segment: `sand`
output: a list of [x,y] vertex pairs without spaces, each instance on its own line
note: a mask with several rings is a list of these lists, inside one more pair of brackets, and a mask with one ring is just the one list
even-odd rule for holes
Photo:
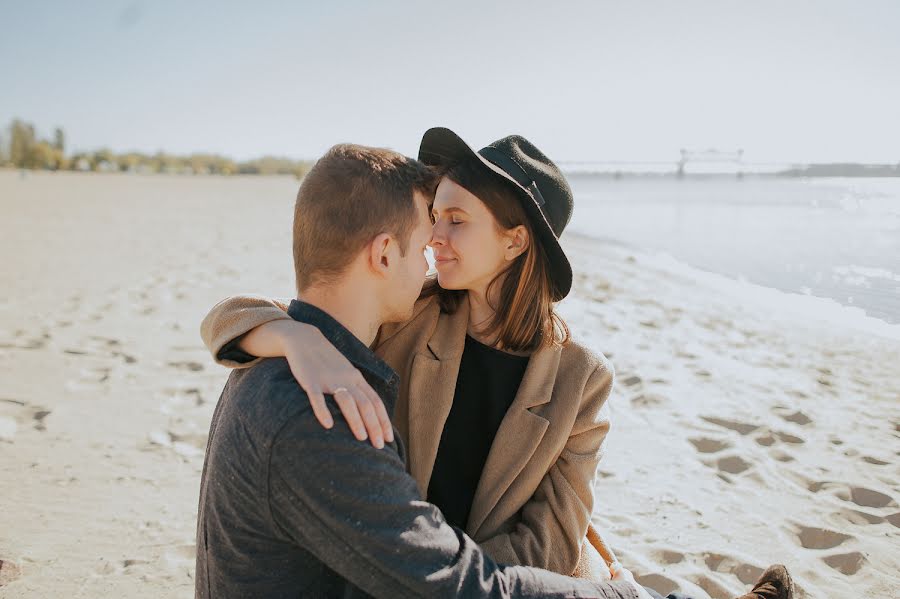
[[[290,227],[296,182],[290,178],[217,178],[0,172],[0,249],[4,254],[0,316],[0,597],[192,597],[196,506],[208,422],[228,371],[213,364],[199,341],[199,322],[212,303],[230,293],[251,292],[283,296],[292,294]],[[577,274],[573,293],[561,307],[577,337],[612,358],[619,376],[611,401],[614,421],[609,450],[598,475],[596,520],[622,561],[645,583],[665,593],[677,587],[698,597],[729,597],[744,591],[767,563],[785,562],[805,597],[896,597],[900,582],[900,382],[900,333],[834,305],[756,288],[625,248],[572,235],[566,241]]]

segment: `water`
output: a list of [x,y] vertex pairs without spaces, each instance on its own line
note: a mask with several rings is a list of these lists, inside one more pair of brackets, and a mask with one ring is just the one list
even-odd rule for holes
[[757,178],[716,178],[700,179],[646,178],[616,179],[584,174],[569,174],[577,205],[569,230],[603,239],[612,239],[645,250],[664,252],[695,267],[784,291],[830,298],[842,304],[863,309],[867,315],[895,324],[900,322],[900,178],[801,179]]

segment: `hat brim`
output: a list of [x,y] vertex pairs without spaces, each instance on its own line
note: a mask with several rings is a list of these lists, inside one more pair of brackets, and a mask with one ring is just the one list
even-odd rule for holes
[[553,284],[552,297],[553,301],[559,301],[568,295],[571,289],[573,276],[571,265],[553,229],[532,194],[508,173],[476,152],[463,140],[451,130],[443,127],[435,127],[426,131],[421,140],[418,157],[421,162],[431,166],[448,166],[471,160],[479,162],[492,172],[510,182],[518,191],[525,209],[540,240],[549,261],[551,278]]

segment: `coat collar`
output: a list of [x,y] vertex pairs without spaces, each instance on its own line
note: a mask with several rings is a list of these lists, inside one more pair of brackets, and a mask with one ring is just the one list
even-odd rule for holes
[[442,361],[455,360],[460,360],[465,347],[465,340],[468,327],[469,309],[469,303],[468,296],[464,296],[455,312],[451,314],[440,313],[433,331],[427,342],[427,346],[433,355],[435,359]]

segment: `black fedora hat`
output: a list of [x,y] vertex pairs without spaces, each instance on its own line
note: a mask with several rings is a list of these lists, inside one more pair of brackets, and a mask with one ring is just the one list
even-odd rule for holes
[[573,210],[573,196],[570,186],[557,166],[529,141],[522,136],[514,135],[502,138],[475,152],[457,135],[447,128],[435,127],[425,132],[421,141],[418,159],[428,165],[450,165],[469,160],[478,161],[493,172],[511,182],[519,192],[519,197],[548,258],[553,286],[553,301],[560,301],[570,292],[573,277],[571,265],[560,244],[559,238],[571,218]]

